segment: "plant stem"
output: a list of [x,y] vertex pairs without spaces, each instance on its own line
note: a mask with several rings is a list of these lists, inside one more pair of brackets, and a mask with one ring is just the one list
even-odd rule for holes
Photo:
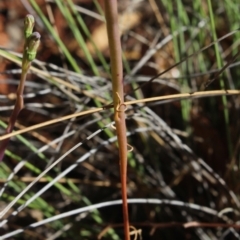
[[[36,55],[37,49],[39,45],[40,41],[40,34],[37,32],[32,33],[32,32],[34,25],[34,20],[33,16],[29,15],[27,15],[24,21],[24,29],[25,41],[23,54],[22,65],[22,72],[20,81],[16,94],[16,100],[15,104],[14,109],[10,117],[6,131],[7,134],[12,132],[14,126],[18,116],[21,110],[23,109],[24,105],[23,95],[24,89],[24,85],[28,71],[31,65],[32,60],[34,60]],[[3,140],[0,146],[0,160],[1,162],[4,156],[5,150],[9,142],[10,138],[6,138],[8,139]]]
[[119,149],[120,163],[121,187],[122,192],[123,210],[124,226],[124,230],[125,240],[130,240],[129,227],[128,207],[127,200],[127,145],[126,130],[125,113],[124,111],[126,107],[124,103],[123,77],[122,55],[119,26],[118,23],[118,19],[117,0],[105,0],[105,12],[107,28],[108,37],[110,53],[111,65],[112,80],[113,92],[114,114],[114,118],[117,136]]

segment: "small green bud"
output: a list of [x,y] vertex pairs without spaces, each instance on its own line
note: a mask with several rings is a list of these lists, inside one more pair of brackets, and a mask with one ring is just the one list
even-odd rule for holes
[[26,45],[26,56],[28,61],[33,61],[35,59],[38,47],[39,47],[40,41],[41,36],[40,35],[38,32],[35,32],[33,33],[28,37]]
[[24,34],[26,39],[31,35],[34,27],[35,21],[33,16],[29,14],[25,17],[24,22]]

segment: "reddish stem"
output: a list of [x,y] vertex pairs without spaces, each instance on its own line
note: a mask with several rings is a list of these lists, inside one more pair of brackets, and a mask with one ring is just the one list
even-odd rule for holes
[[109,45],[110,53],[111,65],[112,79],[113,91],[114,113],[114,117],[119,148],[120,164],[121,185],[123,206],[124,230],[125,240],[130,240],[129,225],[128,207],[127,200],[127,145],[126,130],[124,97],[123,82],[122,52],[121,48],[120,33],[118,22],[117,0],[105,0],[105,12]]

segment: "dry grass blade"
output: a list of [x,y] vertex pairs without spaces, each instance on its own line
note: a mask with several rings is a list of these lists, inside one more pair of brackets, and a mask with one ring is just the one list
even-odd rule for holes
[[[220,90],[206,91],[190,93],[184,93],[165,96],[154,97],[152,98],[147,98],[139,100],[135,100],[124,102],[125,105],[131,105],[139,103],[145,103],[157,101],[168,100],[178,100],[188,98],[194,98],[209,97],[226,95],[227,96],[236,95],[240,94],[240,90],[231,90],[225,89],[227,90]],[[60,118],[34,125],[30,127],[27,127],[21,130],[16,131],[12,133],[6,134],[2,136],[0,136],[0,141],[15,136],[44,127],[73,118],[83,116],[90,114],[99,112],[105,109],[105,108],[109,108],[109,105],[105,106],[107,107],[97,108],[81,112],[68,115]]]

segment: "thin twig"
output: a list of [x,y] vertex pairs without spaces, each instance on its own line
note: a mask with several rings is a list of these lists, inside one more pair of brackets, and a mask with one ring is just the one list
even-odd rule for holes
[[[227,95],[227,96],[236,95],[240,95],[240,90],[234,90],[229,89],[225,90],[218,90],[206,91],[202,91],[191,93],[185,93],[175,94],[163,96],[154,97],[142,99],[129,101],[124,103],[125,106],[141,103],[145,103],[157,101],[168,100],[176,101],[184,99],[198,98],[205,97],[209,97]],[[18,135],[31,131],[44,127],[73,118],[83,116],[90,114],[99,112],[105,109],[114,107],[112,105],[108,105],[100,108],[96,108],[68,115],[41,123],[33,125],[17,131],[7,134],[0,136],[0,141]]]
[[119,149],[120,161],[120,170],[122,189],[123,210],[124,226],[124,230],[125,240],[130,240],[129,223],[128,211],[127,194],[127,141],[126,134],[125,109],[124,99],[123,80],[122,54],[120,36],[120,32],[118,22],[118,17],[117,0],[105,0],[105,12],[107,28],[108,37],[110,53],[112,78],[113,92],[114,114],[114,118]]

